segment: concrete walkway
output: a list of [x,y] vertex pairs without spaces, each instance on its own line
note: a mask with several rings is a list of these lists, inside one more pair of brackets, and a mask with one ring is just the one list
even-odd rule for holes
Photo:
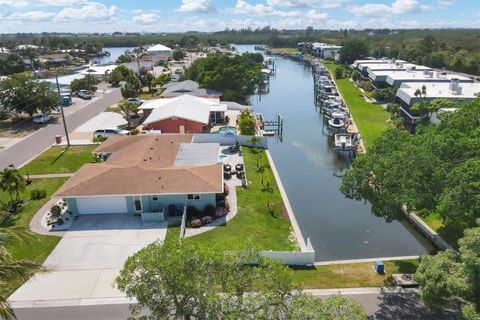
[[[29,175],[28,178],[33,179],[37,179],[56,178],[71,177],[76,173],[56,173],[54,174],[45,174]],[[24,178],[27,178],[27,176],[24,176]]]

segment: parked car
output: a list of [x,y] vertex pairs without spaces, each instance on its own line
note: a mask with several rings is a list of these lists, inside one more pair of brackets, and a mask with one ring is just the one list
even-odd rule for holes
[[126,100],[128,101],[126,102],[134,104],[139,105],[139,106],[145,102],[144,100],[137,98],[130,98]]
[[94,133],[94,137],[107,137],[115,135],[128,135],[130,131],[119,128],[106,128],[104,129],[100,129],[95,131]]
[[50,116],[46,114],[40,114],[42,115],[35,116],[33,119],[33,123],[38,124],[42,124],[46,123],[50,120]]
[[87,100],[91,100],[92,98],[92,96],[88,90],[86,90],[82,89],[77,92],[77,96],[82,99]]

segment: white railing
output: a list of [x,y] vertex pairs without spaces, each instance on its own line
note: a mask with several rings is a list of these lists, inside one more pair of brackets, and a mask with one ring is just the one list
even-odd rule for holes
[[184,206],[183,213],[181,222],[180,231],[180,238],[184,238],[185,236],[185,228],[187,213],[187,207],[186,202]]

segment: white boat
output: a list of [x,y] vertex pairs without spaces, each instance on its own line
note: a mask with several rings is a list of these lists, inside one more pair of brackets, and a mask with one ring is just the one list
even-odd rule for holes
[[336,150],[343,151],[353,151],[356,146],[356,136],[355,134],[345,133],[338,133],[340,134],[335,134],[334,143],[334,147]]
[[348,117],[345,113],[341,112],[336,112],[331,115],[331,119],[329,120],[328,121],[329,128],[335,131],[341,131],[345,130],[348,125]]

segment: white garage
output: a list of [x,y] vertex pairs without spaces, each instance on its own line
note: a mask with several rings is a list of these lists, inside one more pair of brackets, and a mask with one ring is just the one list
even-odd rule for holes
[[102,196],[100,197],[80,197],[76,198],[76,202],[77,208],[79,214],[102,214],[123,213],[128,213],[126,199],[124,196]]

